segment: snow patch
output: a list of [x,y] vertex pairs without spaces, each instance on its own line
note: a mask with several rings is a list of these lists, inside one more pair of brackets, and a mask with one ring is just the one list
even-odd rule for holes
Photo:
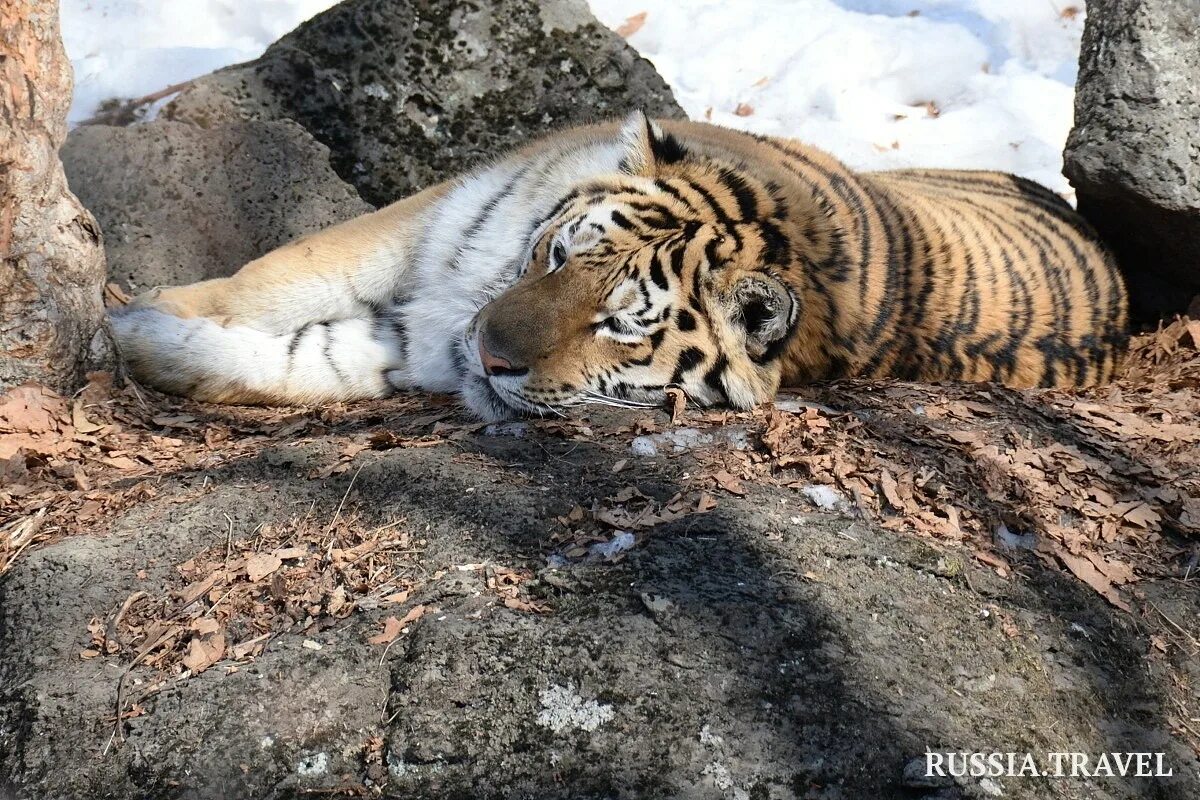
[[[825,149],[859,169],[929,166],[996,169],[1014,172],[1069,193],[1060,158],[1073,115],[1073,87],[1084,16],[1082,1],[1073,3],[1080,13],[1063,15],[1066,5],[1038,0],[835,0],[589,0],[594,15],[614,29],[631,16],[646,11],[645,24],[627,40],[664,76],[690,117],[741,129],[799,139]],[[76,74],[76,94],[70,115],[72,125],[91,117],[105,99],[141,97],[227,65],[257,58],[267,46],[305,20],[335,4],[335,0],[61,0],[63,36]],[[386,101],[387,88],[369,83],[363,91]]]
[[845,512],[849,509],[849,505],[845,497],[835,489],[827,485],[809,485],[800,489],[800,493],[810,502],[820,510],[828,513],[839,512]]
[[61,19],[63,38],[75,72],[75,96],[68,120],[73,126],[93,116],[103,101],[114,98],[139,98],[228,65],[258,58],[265,48],[304,21],[336,4],[337,0],[61,0]]
[[1062,16],[1062,5],[1038,0],[755,0],[722,3],[709,0],[589,0],[599,20],[615,29],[633,14],[646,11],[645,23],[628,41],[657,67],[690,117],[760,133],[791,137],[821,147],[861,170],[927,166],[996,169],[1024,175],[1062,192],[1070,189],[1061,172],[1061,155],[1073,118],[1073,87],[1084,14]]
[[620,554],[633,548],[636,543],[636,539],[633,533],[619,530],[610,541],[596,543],[590,546],[588,552],[589,560],[611,560]]
[[728,445],[737,450],[744,450],[750,447],[749,433],[744,426],[730,425],[710,432],[691,427],[672,428],[666,432],[635,437],[631,443],[631,451],[634,455],[644,457],[654,457],[664,450],[676,453],[708,447],[717,444]]

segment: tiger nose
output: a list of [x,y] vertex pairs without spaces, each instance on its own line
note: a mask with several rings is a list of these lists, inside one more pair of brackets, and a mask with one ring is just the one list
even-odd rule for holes
[[481,362],[485,372],[488,376],[515,375],[524,374],[528,369],[514,366],[511,361],[504,357],[493,354],[487,347],[485,334],[481,331],[477,340],[478,350]]

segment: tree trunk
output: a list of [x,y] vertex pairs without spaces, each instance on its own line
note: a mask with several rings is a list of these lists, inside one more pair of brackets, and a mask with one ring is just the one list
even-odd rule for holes
[[72,73],[59,34],[57,0],[0,0],[0,391],[31,379],[63,392],[76,388],[89,364],[107,360],[112,349],[104,325],[102,289],[106,273],[99,229],[93,218],[68,189],[58,153],[66,135],[66,118],[72,95]]

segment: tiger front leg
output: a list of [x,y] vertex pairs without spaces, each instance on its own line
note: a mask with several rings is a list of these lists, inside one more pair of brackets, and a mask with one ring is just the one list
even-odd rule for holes
[[299,404],[381,397],[394,391],[393,379],[403,365],[403,332],[392,313],[393,298],[404,288],[424,210],[437,195],[434,189],[394,205],[288,244],[243,267],[236,275],[184,286],[154,289],[111,316],[120,348],[135,378],[160,389],[208,401],[235,403]]

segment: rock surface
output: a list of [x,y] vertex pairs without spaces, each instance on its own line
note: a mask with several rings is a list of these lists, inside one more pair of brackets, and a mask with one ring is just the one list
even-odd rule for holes
[[334,169],[370,202],[378,207],[459,172],[559,127],[620,115],[639,107],[656,116],[684,116],[663,80],[648,62],[592,17],[584,0],[496,0],[492,2],[347,0],[308,22],[272,46],[259,60],[219,72],[195,82],[167,107],[165,116],[206,126],[230,119],[295,119],[331,150]]
[[[1075,800],[1194,797],[1199,766],[1188,749],[1165,733],[1170,682],[1160,663],[1144,661],[1145,634],[1080,583],[1029,562],[1008,581],[968,557],[849,518],[813,515],[787,487],[749,486],[743,500],[722,493],[715,511],[656,528],[619,561],[546,566],[558,517],[634,486],[663,501],[679,490],[694,465],[692,454],[637,460],[618,475],[610,465],[628,457],[633,433],[583,443],[564,438],[550,425],[532,424],[523,438],[477,433],[435,446],[359,454],[361,469],[314,480],[313,471],[342,458],[336,434],[362,428],[350,421],[297,446],[270,446],[251,458],[162,478],[155,498],[116,521],[104,535],[74,537],[24,556],[0,585],[0,796],[18,798],[296,798],[317,794],[419,798],[643,798],[913,799],[911,761],[930,749],[951,751],[1164,751],[1177,776],[1170,781],[997,779],[1006,797]],[[134,667],[126,684],[124,740],[112,740],[116,687],[129,659],[110,655],[81,660],[92,618],[109,619],[135,591],[158,597],[182,586],[177,568],[205,549],[240,552],[264,529],[304,515],[323,526],[339,512],[367,530],[390,524],[393,538],[411,535],[411,572],[419,581],[406,603],[283,630],[250,663],[221,662],[199,675],[158,678],[152,667]],[[550,605],[545,615],[507,607],[493,589],[492,570],[531,569],[521,591]],[[388,618],[420,604],[433,608],[390,645],[368,643]],[[1140,586],[1175,619],[1193,613],[1170,584]],[[986,798],[991,790],[966,780],[939,797]]]
[[1066,148],[1065,173],[1077,191],[1079,209],[1115,249],[1129,284],[1133,317],[1144,321],[1183,311],[1200,291],[1200,116],[1200,11],[1195,0],[1092,0],[1083,37],[1075,106],[1076,120]]
[[182,284],[231,274],[245,263],[293,239],[372,209],[330,169],[328,151],[293,121],[272,122],[236,122],[205,128],[180,123],[160,122],[129,127],[83,126],[72,132],[61,154],[71,184],[103,229],[111,277],[138,292],[157,285]]

